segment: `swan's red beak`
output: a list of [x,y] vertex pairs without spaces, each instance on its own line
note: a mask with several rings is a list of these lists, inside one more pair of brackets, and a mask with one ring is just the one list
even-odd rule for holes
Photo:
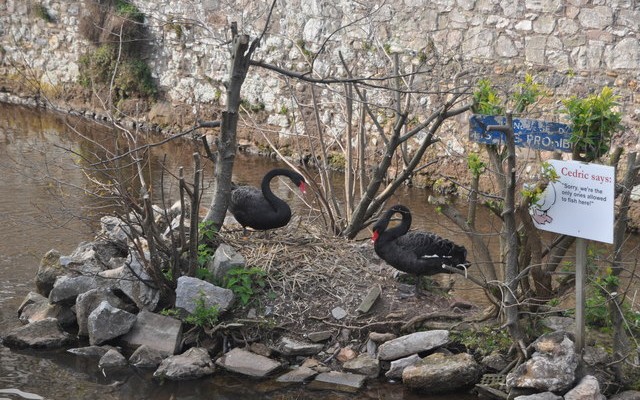
[[379,234],[377,230],[374,230],[373,233],[371,240],[372,243],[376,243],[377,239],[378,241],[379,235]]
[[306,194],[306,186],[305,182],[300,182],[299,187],[300,191],[304,194]]

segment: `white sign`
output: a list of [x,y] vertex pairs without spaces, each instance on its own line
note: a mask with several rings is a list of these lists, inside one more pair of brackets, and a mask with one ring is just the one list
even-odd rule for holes
[[550,160],[549,163],[554,167],[559,178],[556,182],[549,184],[539,201],[535,204],[529,210],[535,225],[539,229],[607,243],[613,243],[614,208],[615,192],[615,167],[571,161]]

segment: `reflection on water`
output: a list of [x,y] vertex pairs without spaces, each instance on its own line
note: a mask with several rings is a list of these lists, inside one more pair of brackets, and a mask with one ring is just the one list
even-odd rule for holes
[[[41,258],[49,250],[54,248],[67,255],[81,242],[91,238],[96,225],[96,216],[108,211],[107,205],[92,196],[92,184],[74,162],[89,166],[96,155],[118,151],[113,145],[113,132],[103,127],[83,121],[30,110],[14,106],[0,104],[0,218],[3,230],[0,242],[0,331],[4,332],[19,325],[16,310],[29,291],[34,289],[34,278]],[[99,400],[122,399],[197,399],[210,398],[236,400],[241,399],[347,399],[355,396],[330,392],[310,392],[300,387],[285,389],[223,373],[193,382],[157,382],[149,378],[149,372],[130,370],[126,374],[110,375],[98,370],[96,359],[86,359],[61,351],[12,351],[0,345],[0,389],[16,389],[40,395],[48,399],[84,399]],[[414,211],[414,227],[431,230],[459,241],[462,235],[454,233],[458,230],[427,206],[425,192],[418,190],[401,189],[393,201],[405,203]],[[280,165],[271,159],[237,155],[234,182],[258,185],[265,171]],[[153,150],[150,163],[156,166],[165,161],[168,171],[175,172],[180,165],[190,166],[193,149],[187,142]],[[411,400],[425,397],[406,392],[401,384],[396,386],[383,382],[372,382],[357,398]],[[456,283],[456,295],[476,302],[484,301],[480,290],[463,281]],[[283,182],[275,181],[272,186],[275,193],[290,202],[294,209],[302,205]],[[175,180],[161,176],[159,168],[149,168],[147,178],[158,186],[162,181],[166,188],[175,193]],[[475,397],[447,395],[441,399],[470,399]],[[92,179],[108,179],[108,175],[94,173]],[[157,190],[153,194],[157,203],[161,191]],[[78,132],[92,140],[80,140]],[[133,188],[140,184],[130,179]],[[203,168],[211,168],[207,160]],[[191,175],[187,169],[184,177]]]

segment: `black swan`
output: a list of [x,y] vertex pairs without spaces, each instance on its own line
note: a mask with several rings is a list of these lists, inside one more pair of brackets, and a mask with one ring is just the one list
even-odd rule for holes
[[258,230],[268,230],[283,227],[291,220],[291,210],[286,202],[274,195],[270,188],[270,183],[273,178],[277,176],[286,176],[305,193],[305,180],[303,176],[291,170],[285,169],[273,169],[263,176],[261,186],[261,190],[255,187],[249,186],[236,186],[232,189],[230,199],[229,210],[240,224],[246,234],[246,226]]
[[[376,254],[394,268],[417,276],[416,293],[420,293],[420,286],[421,276],[443,273],[449,274],[453,272],[443,268],[443,264],[466,272],[468,264],[466,259],[467,251],[464,247],[429,232],[417,231],[408,232],[411,224],[412,217],[409,209],[402,205],[395,205],[386,211],[373,227],[373,233],[372,240]],[[387,229],[391,218],[395,213],[400,213],[402,218],[398,226]]]

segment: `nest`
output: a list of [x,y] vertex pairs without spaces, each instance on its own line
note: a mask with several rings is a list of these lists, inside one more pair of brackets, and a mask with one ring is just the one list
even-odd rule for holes
[[[227,232],[220,238],[243,255],[248,267],[258,267],[265,272],[266,286],[244,310],[236,310],[235,319],[243,319],[252,307],[258,319],[270,319],[275,327],[286,330],[288,335],[305,336],[312,332],[331,330],[337,334],[346,329],[350,336],[363,336],[374,330],[380,332],[394,332],[411,329],[418,310],[424,319],[447,316],[440,311],[449,307],[449,301],[441,295],[429,294],[425,297],[417,298],[409,296],[400,289],[404,286],[394,278],[395,270],[378,259],[369,243],[360,243],[329,236],[325,232],[311,226],[296,225],[269,232],[250,232],[246,238],[239,232]],[[376,286],[381,289],[381,294],[370,310],[363,312],[358,310],[367,293]],[[346,315],[338,319],[332,310],[343,309]]]

